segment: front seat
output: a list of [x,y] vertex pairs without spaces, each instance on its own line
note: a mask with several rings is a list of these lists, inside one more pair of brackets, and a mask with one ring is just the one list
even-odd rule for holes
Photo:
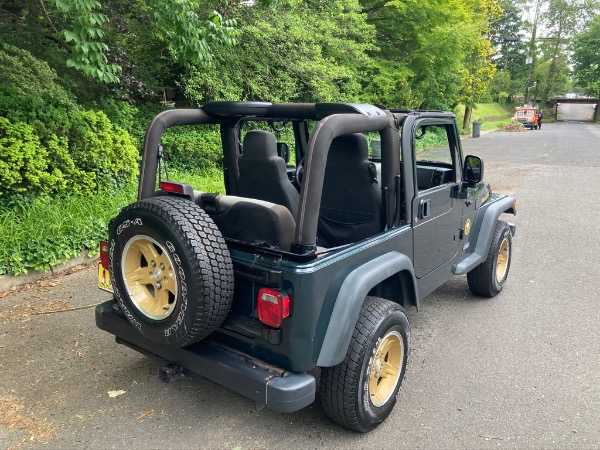
[[285,160],[277,155],[277,142],[274,134],[266,131],[254,130],[247,133],[243,141],[242,154],[238,162],[239,166],[239,174],[238,195],[244,197],[258,199],[285,206],[295,218],[297,213],[299,201],[299,193],[288,179]]
[[368,145],[366,137],[361,134],[353,134],[336,137],[331,144],[327,159],[318,226],[318,245],[328,248],[336,247],[358,241],[374,235],[382,231],[382,198],[381,191],[377,182],[377,172],[376,167],[368,158]]

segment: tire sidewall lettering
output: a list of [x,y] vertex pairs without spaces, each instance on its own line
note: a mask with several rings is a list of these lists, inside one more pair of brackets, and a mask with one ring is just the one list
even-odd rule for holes
[[[178,335],[184,333],[189,328],[186,322],[188,308],[189,288],[186,282],[186,274],[185,259],[180,256],[179,246],[170,240],[165,240],[157,229],[161,229],[159,223],[154,223],[153,218],[136,217],[123,220],[115,229],[116,235],[111,240],[109,252],[109,259],[111,270],[111,281],[117,302],[130,323],[145,336],[152,340],[160,339],[156,336],[157,332],[163,336],[162,340],[176,341],[180,339]],[[115,258],[121,258],[124,249],[128,241],[138,235],[145,235],[154,239],[161,244],[175,266],[173,272],[177,281],[178,290],[175,309],[171,315],[162,321],[158,322],[153,321],[135,312],[133,302],[130,298],[124,283],[117,280],[116,273],[117,267]]]
[[[400,319],[404,326],[394,323],[393,315],[399,312],[394,312],[382,320],[376,327],[378,336],[375,342],[371,342],[368,352],[365,356],[365,363],[362,369],[361,382],[359,385],[361,390],[358,401],[360,405],[358,413],[359,419],[368,429],[382,422],[393,408],[400,391],[408,361],[409,355],[407,351],[410,347],[410,338],[406,329],[408,322],[406,318]],[[383,337],[390,331],[397,331],[402,338],[405,352],[402,363],[401,372],[399,379],[394,392],[386,403],[379,407],[372,404],[370,397],[369,385],[372,363]]]

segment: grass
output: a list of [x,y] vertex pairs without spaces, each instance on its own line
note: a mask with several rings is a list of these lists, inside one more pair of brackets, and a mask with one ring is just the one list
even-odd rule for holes
[[224,176],[222,170],[215,168],[201,172],[192,172],[174,169],[168,169],[169,180],[181,182],[189,184],[196,190],[213,193],[225,194],[224,181]]
[[[472,121],[478,120],[482,121],[481,129],[484,131],[494,130],[507,123],[510,121],[514,113],[514,107],[507,107],[494,103],[480,103],[475,106],[472,112],[471,117]],[[464,105],[459,105],[454,111],[457,117],[457,122],[461,125],[463,121],[465,108]]]
[[85,196],[64,195],[52,198],[42,197],[22,202],[10,208],[0,209],[0,274],[7,274],[17,275],[31,269],[46,271],[51,267],[65,262],[78,255],[85,249],[89,249],[92,255],[98,252],[98,243],[107,237],[107,221],[118,213],[119,209],[135,199],[136,188],[132,186],[110,195],[104,194]]
[[[133,185],[113,194],[98,194],[87,196],[64,195],[55,197],[45,197],[16,201],[9,207],[0,208],[0,274],[18,275],[30,269],[46,271],[53,266],[61,264],[78,255],[85,249],[90,249],[90,255],[97,254],[100,241],[108,238],[107,225],[109,220],[118,214],[120,208],[136,201],[137,185]],[[188,183],[198,190],[224,193],[223,173],[217,168],[199,173],[169,169],[168,174],[170,180]]]

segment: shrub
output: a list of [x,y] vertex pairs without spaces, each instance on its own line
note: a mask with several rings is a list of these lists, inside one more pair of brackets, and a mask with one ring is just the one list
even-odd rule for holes
[[2,179],[6,181],[0,189],[0,203],[11,202],[10,197],[19,193],[48,194],[67,192],[84,194],[105,189],[113,191],[122,187],[134,179],[137,173],[138,152],[131,137],[125,130],[111,123],[104,113],[84,110],[70,100],[68,93],[55,81],[57,75],[45,64],[24,51],[5,45],[0,47],[0,61],[7,65],[0,78],[4,83],[0,84],[0,116],[8,120],[3,123],[6,134],[10,130],[10,142],[5,138],[0,158],[3,162]]
[[220,133],[217,128],[201,127],[188,127],[175,128],[167,130],[163,135],[162,140],[162,145],[166,159],[172,167],[177,169],[194,171],[211,169],[221,165],[223,154]]
[[0,201],[6,196],[17,194],[51,192],[57,190],[57,187],[64,187],[65,181],[63,173],[55,168],[49,168],[49,152],[40,142],[32,127],[22,122],[12,123],[7,119],[0,117],[0,185],[3,189],[0,193]]
[[20,95],[32,95],[47,100],[51,100],[60,104],[73,106],[74,103],[68,93],[61,85],[56,82],[56,74],[47,63],[36,58],[26,51],[7,44],[0,44],[0,67],[2,67],[0,74],[0,85],[10,85],[15,86]]
[[125,130],[112,124],[108,118],[103,112],[85,111],[80,114],[81,121],[77,123],[72,131],[71,139],[70,154],[77,168],[88,174],[95,174],[95,184],[98,190],[114,191],[133,181],[137,174],[138,152],[131,137]]

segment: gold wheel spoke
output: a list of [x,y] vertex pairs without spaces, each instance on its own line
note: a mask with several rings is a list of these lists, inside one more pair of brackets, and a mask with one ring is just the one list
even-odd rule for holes
[[395,343],[396,342],[392,339],[386,339],[381,345],[377,353],[383,356],[384,356],[388,354],[390,349]]
[[170,276],[172,275],[172,269],[171,264],[168,258],[164,252],[162,255],[158,256],[157,261],[156,259],[157,265],[158,266],[164,266],[164,269],[161,268],[161,270],[166,271],[168,271]]
[[371,391],[371,395],[373,403],[376,404],[381,404],[384,400],[383,396],[381,394],[381,389],[375,389],[375,392]]
[[156,314],[164,314],[169,308],[169,302],[168,304],[169,294],[168,296],[169,291],[166,288],[156,289],[155,294],[156,301],[157,307],[161,310]]
[[160,256],[155,246],[152,242],[146,241],[138,241],[132,245],[133,248],[141,252],[141,253],[147,261],[150,266],[151,261],[155,261],[160,258]]
[[126,276],[128,283],[136,284],[141,285],[152,284],[154,280],[151,278],[151,274],[149,268],[145,267],[140,267],[135,270],[126,274]]
[[382,367],[380,371],[378,372],[381,374],[385,377],[391,377],[393,378],[397,376],[399,369],[399,368],[388,362],[382,362]]

